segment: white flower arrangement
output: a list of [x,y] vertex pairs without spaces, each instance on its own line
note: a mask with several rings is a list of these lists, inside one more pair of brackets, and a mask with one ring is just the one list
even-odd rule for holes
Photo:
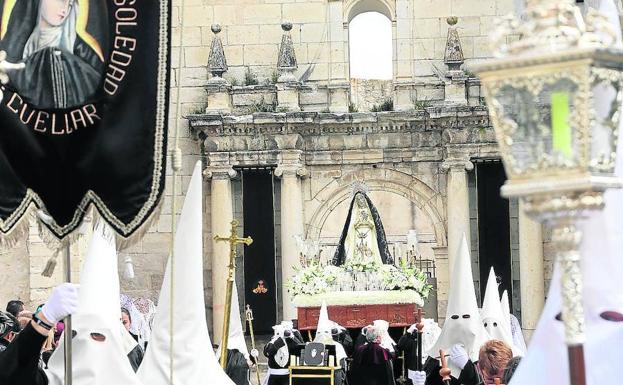
[[[427,283],[427,277],[421,270],[404,263],[397,267],[393,265],[381,265],[377,263],[358,260],[354,259],[343,266],[337,266],[331,265],[323,266],[318,263],[312,263],[305,267],[297,269],[297,273],[286,285],[290,294],[294,297],[305,296],[316,296],[340,291],[349,292],[356,290],[409,291],[414,291],[423,299],[427,299],[432,286]],[[360,287],[365,284],[368,287]]]

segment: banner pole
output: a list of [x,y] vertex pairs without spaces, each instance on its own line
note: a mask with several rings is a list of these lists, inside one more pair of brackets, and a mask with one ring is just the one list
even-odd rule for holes
[[[72,325],[72,317],[70,315],[65,318],[64,323],[65,327],[64,330],[64,352],[65,374],[65,385],[72,385],[72,336],[73,332]],[[66,282],[71,283],[71,241],[68,240],[64,250],[65,258],[64,265],[65,269],[64,273]]]
[[170,254],[170,290],[171,296],[169,320],[170,322],[170,352],[169,385],[174,385],[174,339],[175,291],[175,261],[174,248],[176,228],[177,208],[176,199],[177,195],[176,186],[176,180],[178,176],[178,172],[182,169],[182,153],[179,147],[179,121],[181,113],[181,107],[180,102],[182,63],[185,4],[185,0],[181,0],[179,11],[180,22],[178,27],[179,29],[179,41],[178,64],[176,80],[177,84],[176,101],[176,109],[173,147],[171,155],[172,168],[171,205],[171,214],[172,218],[171,223]]

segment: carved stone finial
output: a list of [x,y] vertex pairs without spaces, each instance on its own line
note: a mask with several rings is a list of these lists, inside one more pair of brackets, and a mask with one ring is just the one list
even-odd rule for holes
[[226,83],[222,76],[228,69],[227,63],[221,39],[218,35],[221,31],[221,26],[218,24],[212,24],[211,29],[214,35],[211,45],[210,52],[208,59],[208,69],[212,76],[211,83]]
[[277,68],[280,74],[278,82],[287,83],[296,82],[296,79],[293,73],[298,67],[295,53],[292,38],[290,32],[292,28],[292,23],[288,22],[284,22],[281,26],[284,32],[282,38],[279,50]]
[[447,20],[448,26],[449,24],[444,61],[444,62],[448,67],[450,71],[459,71],[461,66],[464,62],[464,58],[461,44],[457,28],[455,26],[458,22],[458,17],[448,17]]

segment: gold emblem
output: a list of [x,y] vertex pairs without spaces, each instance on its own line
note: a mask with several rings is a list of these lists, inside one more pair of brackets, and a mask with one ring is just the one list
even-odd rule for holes
[[261,281],[258,281],[258,284],[256,288],[252,290],[254,294],[266,294],[268,291],[268,289],[264,286],[265,284],[263,280],[259,280]]

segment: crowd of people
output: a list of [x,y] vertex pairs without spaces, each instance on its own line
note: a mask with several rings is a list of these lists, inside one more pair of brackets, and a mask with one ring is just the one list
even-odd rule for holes
[[[455,263],[446,319],[442,330],[431,318],[422,320],[419,331],[416,324],[412,325],[394,341],[389,332],[400,332],[402,328],[391,328],[388,321],[378,320],[360,330],[348,330],[329,319],[326,305],[322,306],[314,341],[336,346],[334,363],[336,368],[334,379],[335,385],[394,385],[398,383],[413,385],[493,385],[497,379],[503,384],[508,384],[525,351],[525,345],[520,329],[513,331],[511,314],[503,311],[504,296],[500,299],[495,272],[491,269],[482,309],[478,309],[472,279],[471,265],[466,241],[463,241],[460,254]],[[274,335],[264,349],[264,354],[268,359],[269,370],[265,383],[269,385],[285,385],[290,383],[289,367],[296,362],[306,344],[302,336],[289,322],[274,326]],[[442,369],[441,351],[447,361],[447,368]],[[308,380],[304,384],[324,383]],[[449,370],[448,382],[443,380]]]
[[[266,385],[285,385],[290,383],[289,368],[310,341],[333,347],[330,351],[334,358],[331,365],[335,368],[335,385],[395,385],[402,376],[407,385],[444,385],[439,350],[446,349],[451,385],[492,385],[497,377],[506,385],[518,363],[519,357],[509,325],[503,322],[507,315],[502,314],[495,273],[491,272],[482,309],[477,309],[473,285],[466,291],[472,271],[466,250],[457,261],[446,321],[442,330],[432,319],[423,319],[420,332],[414,324],[394,339],[389,335],[401,329],[391,328],[388,321],[378,320],[360,330],[347,329],[329,319],[327,307],[323,304],[314,338],[311,333],[305,336],[295,328],[293,322],[285,321],[273,327],[274,335],[264,347],[263,352],[268,362],[268,369],[263,381]],[[49,361],[54,351],[62,345],[63,319],[78,310],[80,285],[64,284],[55,289],[47,302],[31,312],[26,309],[23,302],[16,300],[8,302],[5,312],[0,312],[0,364],[15,368],[10,379],[26,385],[49,384]],[[120,341],[130,367],[137,372],[149,347],[148,335],[152,332],[150,323],[127,296],[121,295],[120,303],[128,307],[118,308],[116,316],[118,326],[122,331]],[[248,351],[238,318],[230,329],[230,339],[226,372],[233,385],[249,385],[251,374],[260,359],[257,350]],[[133,312],[141,325],[137,327],[133,321]],[[27,368],[39,374],[27,374]],[[25,365],[24,357],[28,358],[29,364]],[[308,384],[314,383],[313,379],[307,379]],[[106,339],[103,331],[99,338]],[[422,347],[418,352],[418,339]],[[221,354],[217,350],[215,360]]]

